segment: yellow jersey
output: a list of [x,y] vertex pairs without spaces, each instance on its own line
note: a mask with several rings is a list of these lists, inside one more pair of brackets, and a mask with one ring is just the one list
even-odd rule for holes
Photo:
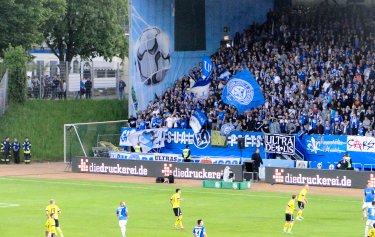
[[52,213],[54,214],[54,218],[57,219],[59,218],[59,213],[60,215],[61,210],[58,206],[54,204],[51,204],[47,206],[46,209],[47,214],[49,217]]
[[368,237],[375,237],[375,228],[372,228],[372,230],[371,228],[367,234]]
[[298,197],[297,201],[302,202],[304,202],[304,198],[305,198],[307,193],[307,189],[305,188],[303,188],[300,192],[298,196]]
[[293,214],[294,211],[295,201],[296,200],[292,199],[288,202],[288,204],[286,208],[285,213],[289,214]]
[[46,230],[46,232],[52,233],[56,233],[55,222],[55,220],[54,219],[50,217],[51,218],[48,218],[45,224]]
[[180,207],[180,195],[179,193],[175,193],[175,195],[174,193],[170,199],[172,204],[173,209],[174,208],[176,208]]

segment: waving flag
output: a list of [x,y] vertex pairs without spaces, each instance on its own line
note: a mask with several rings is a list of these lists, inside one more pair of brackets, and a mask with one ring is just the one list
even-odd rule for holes
[[209,92],[210,80],[200,80],[194,84],[193,87],[190,88],[190,91],[196,96],[194,97],[200,98],[204,98],[202,99],[208,98],[209,94]]
[[222,72],[219,74],[219,78],[222,79],[226,79],[230,77],[231,75],[231,73],[224,68]]
[[208,56],[204,56],[202,66],[202,76],[203,80],[205,80],[209,78],[213,68],[213,66],[212,62]]
[[247,110],[263,105],[265,102],[264,97],[260,88],[258,84],[251,74],[246,68],[244,70],[235,75],[230,79],[225,87],[224,87],[222,95],[222,100],[224,103],[232,105],[236,107],[239,113],[241,113]]
[[226,124],[223,124],[220,131],[220,135],[224,136],[228,136],[231,132],[235,130],[235,129],[234,125],[233,125],[229,123],[224,123]]
[[191,117],[189,123],[190,127],[193,129],[194,133],[199,133],[200,130],[207,120],[207,118],[204,112],[196,110]]

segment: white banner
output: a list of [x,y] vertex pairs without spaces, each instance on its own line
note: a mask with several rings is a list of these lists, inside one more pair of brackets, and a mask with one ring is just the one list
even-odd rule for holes
[[140,146],[142,147],[142,151],[148,153],[151,149],[155,148],[159,148],[164,147],[165,135],[168,130],[167,128],[159,128],[157,129],[148,129],[139,131],[132,133],[128,136],[128,139],[133,147],[137,145],[138,142],[140,142]]
[[270,134],[265,134],[265,151],[269,153],[283,154],[288,155],[294,155],[295,151],[295,139],[294,135],[290,135]]
[[375,139],[374,137],[358,136],[347,136],[347,151],[364,152],[375,152]]
[[[179,162],[183,162],[182,154],[160,153],[145,153],[123,152],[110,152],[110,158],[113,159],[124,159],[139,160],[158,161]],[[191,162],[195,163],[218,164],[240,164],[240,158],[220,157],[216,157],[212,158],[203,156],[205,157],[193,157],[191,158]]]

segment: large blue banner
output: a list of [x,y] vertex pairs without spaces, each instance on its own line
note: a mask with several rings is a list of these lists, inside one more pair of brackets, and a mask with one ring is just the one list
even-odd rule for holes
[[334,135],[330,136],[322,135],[312,135],[306,136],[307,135],[303,136],[303,141],[306,147],[306,153],[308,154],[319,155],[325,155],[328,153],[342,153],[346,152],[346,136],[338,136]]
[[[235,157],[250,158],[258,147],[260,150],[260,154],[264,154],[264,139],[263,133],[257,132],[247,132],[233,131],[228,135],[226,147],[211,147],[211,132],[206,130],[196,133],[191,129],[168,129],[165,136],[164,147],[160,149],[162,153],[167,153],[182,154],[182,151],[188,144],[190,148],[192,156],[216,156]],[[239,137],[243,137],[245,142],[245,148],[239,150],[237,140]],[[122,128],[122,140],[130,131],[134,132],[132,128]]]

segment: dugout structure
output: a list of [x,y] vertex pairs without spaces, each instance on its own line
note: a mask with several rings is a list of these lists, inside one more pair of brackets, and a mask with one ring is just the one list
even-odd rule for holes
[[88,123],[64,124],[64,163],[71,163],[71,159],[76,156],[93,157],[104,157],[109,156],[110,151],[117,151],[121,149],[119,145],[121,133],[121,128],[128,126],[127,120],[121,120],[117,121],[94,122]]

